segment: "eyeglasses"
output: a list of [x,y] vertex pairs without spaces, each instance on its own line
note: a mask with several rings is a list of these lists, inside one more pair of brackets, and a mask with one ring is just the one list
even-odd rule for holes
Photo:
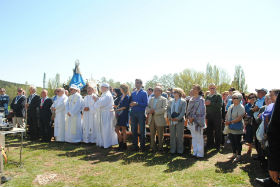
[[210,88],[210,90],[214,90],[216,88]]
[[234,100],[239,98],[232,98]]

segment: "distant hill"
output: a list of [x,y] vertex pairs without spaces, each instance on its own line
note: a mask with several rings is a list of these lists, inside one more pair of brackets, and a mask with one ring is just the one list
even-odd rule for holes
[[5,87],[3,88],[12,86],[21,87],[26,87],[29,85],[23,84],[15,83],[7,81],[1,80],[0,81],[0,85],[1,89],[3,87]]
[[[25,84],[14,83],[12,82],[1,80],[0,81],[0,88],[5,88],[7,96],[8,94],[10,98],[10,102],[11,102],[13,98],[17,95],[17,88],[23,88],[25,91],[25,95],[29,95],[28,92],[29,85]],[[37,88],[37,92],[40,93],[39,89],[40,90],[43,89],[38,87]]]

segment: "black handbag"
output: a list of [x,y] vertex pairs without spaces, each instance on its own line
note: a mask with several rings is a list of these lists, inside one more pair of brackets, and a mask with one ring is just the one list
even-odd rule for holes
[[[174,112],[171,114],[171,118],[175,118],[179,116],[180,114],[176,112]],[[182,120],[184,119],[181,119],[177,121],[181,122],[184,121]]]

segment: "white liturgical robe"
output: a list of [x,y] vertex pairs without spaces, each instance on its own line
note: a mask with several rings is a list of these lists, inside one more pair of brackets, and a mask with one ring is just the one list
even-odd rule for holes
[[83,111],[83,121],[82,125],[83,133],[83,142],[88,143],[96,143],[97,133],[97,127],[98,123],[97,114],[97,110],[94,109],[94,105],[95,101],[93,99],[93,95],[96,97],[98,96],[96,94],[92,94],[92,95],[89,95],[85,96],[84,100],[84,104],[83,106],[84,108],[87,107],[89,108],[89,111]]
[[65,129],[65,141],[70,143],[74,143],[81,142],[82,140],[82,132],[81,117],[81,113],[83,105],[83,101],[82,96],[78,93],[72,94],[74,95],[69,96],[68,100],[66,104],[66,114],[69,112],[71,116],[68,116],[68,118]]
[[101,147],[108,148],[114,145],[118,144],[118,142],[117,135],[115,131],[115,127],[113,123],[115,117],[113,109],[113,105],[114,103],[112,95],[109,90],[108,92],[103,93],[101,97],[96,101],[94,105],[94,109],[97,109],[99,113],[100,117],[100,122],[98,128],[100,132],[100,137],[97,138],[97,140],[96,144]]
[[56,100],[54,102],[52,106],[53,107],[57,110],[55,110],[54,129],[54,136],[56,141],[64,142],[65,140],[65,132],[66,114],[65,108],[68,98],[66,95],[61,95],[63,96],[58,96]]

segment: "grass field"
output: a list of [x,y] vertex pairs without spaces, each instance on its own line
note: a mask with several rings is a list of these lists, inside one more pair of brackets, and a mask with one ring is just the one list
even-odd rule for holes
[[200,160],[191,157],[189,153],[186,153],[182,156],[171,155],[166,151],[165,153],[139,152],[136,153],[131,151],[121,152],[117,152],[116,148],[108,149],[99,148],[92,144],[79,144],[75,145],[66,143],[55,143],[57,142],[46,143],[25,141],[23,152],[23,165],[18,168],[19,156],[19,141],[18,137],[8,137],[7,140],[9,149],[7,150],[8,162],[5,166],[5,175],[13,178],[3,186],[105,186],[205,186],[209,187],[214,186],[258,186],[254,181],[254,177],[265,177],[263,170],[259,167],[258,162],[247,156],[243,156],[242,160],[239,164],[233,163],[227,157],[231,155],[229,146],[226,146],[220,153],[214,150],[209,150],[205,158]]

